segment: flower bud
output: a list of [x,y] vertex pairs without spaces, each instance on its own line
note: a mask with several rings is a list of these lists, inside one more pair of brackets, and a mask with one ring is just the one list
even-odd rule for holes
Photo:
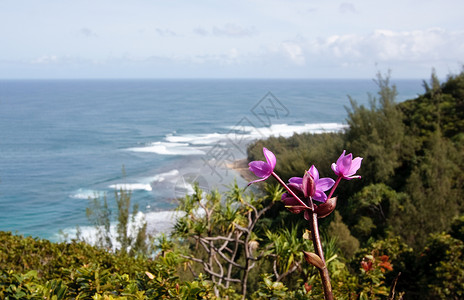
[[337,197],[333,197],[329,199],[326,202],[321,204],[317,206],[316,211],[318,218],[322,218],[326,217],[332,213],[336,207]]
[[304,255],[306,261],[311,264],[320,269],[323,269],[325,266],[324,262],[321,259],[317,254],[310,252],[303,251]]
[[310,172],[306,171],[302,181],[302,188],[304,195],[305,198],[311,197],[314,196],[314,195],[316,191],[316,185],[314,179],[309,173]]

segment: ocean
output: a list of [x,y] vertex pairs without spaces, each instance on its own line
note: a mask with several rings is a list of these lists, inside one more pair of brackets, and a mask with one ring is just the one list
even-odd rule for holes
[[[112,203],[115,189],[124,188],[132,191],[132,199],[144,214],[152,231],[162,231],[169,226],[168,212],[176,207],[176,198],[191,192],[194,180],[206,190],[216,188],[223,191],[235,179],[241,187],[247,183],[228,167],[235,161],[246,157],[246,146],[253,140],[270,136],[289,136],[296,132],[322,132],[343,130],[351,96],[360,104],[368,104],[368,94],[376,95],[378,88],[373,80],[180,80],[0,80],[0,230],[31,236],[56,240],[61,239],[60,230],[72,235],[77,225],[86,230],[90,230],[85,211],[95,197],[108,196],[108,201]],[[397,102],[413,98],[423,92],[422,80],[393,80],[398,90]]]

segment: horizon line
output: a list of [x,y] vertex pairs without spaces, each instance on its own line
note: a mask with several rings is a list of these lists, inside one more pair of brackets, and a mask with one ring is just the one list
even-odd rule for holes
[[[213,81],[216,80],[238,80],[236,81],[245,80],[270,80],[268,81],[276,80],[283,81],[287,80],[291,81],[304,80],[376,80],[376,77],[344,77],[309,77],[305,78],[297,77],[292,78],[280,77],[271,78],[257,77],[224,77],[220,78],[210,77],[132,77],[87,77],[65,78],[52,77],[46,78],[37,78],[33,77],[27,78],[0,78],[0,81],[48,81],[52,80],[57,81],[71,81],[75,80],[88,81],[115,81],[122,80],[126,81],[133,80],[147,80],[190,80],[194,81],[209,80]],[[390,75],[390,80],[425,80],[427,79],[416,77],[400,77],[396,78]],[[441,80],[445,80],[447,78],[438,78]]]

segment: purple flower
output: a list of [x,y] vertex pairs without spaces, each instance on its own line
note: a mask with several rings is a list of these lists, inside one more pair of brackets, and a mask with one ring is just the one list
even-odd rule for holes
[[[300,199],[311,197],[315,200],[321,202],[326,202],[327,196],[324,192],[330,189],[334,185],[335,181],[330,178],[319,178],[319,173],[316,167],[313,164],[310,169],[306,172],[303,178],[297,177],[293,177],[289,179],[289,183],[288,185],[297,196],[301,197]],[[290,194],[284,193],[281,199],[285,204],[287,206],[297,205],[301,205],[298,200],[294,199]]]
[[350,180],[354,178],[361,178],[361,176],[359,175],[354,175],[358,170],[360,168],[361,164],[363,158],[357,157],[353,159],[351,153],[347,155],[345,155],[345,149],[339,158],[338,158],[337,162],[332,164],[332,169],[335,173],[336,175],[345,179]]
[[333,179],[329,178],[319,178],[319,174],[318,171],[314,165],[313,165],[308,172],[310,174],[314,181],[315,185],[315,191],[313,195],[310,196],[315,200],[320,202],[324,202],[327,200],[327,196],[324,192],[328,190],[333,186],[335,182]]
[[249,163],[249,170],[255,174],[256,176],[262,178],[249,183],[249,185],[256,182],[263,181],[270,177],[276,165],[276,158],[274,154],[266,148],[264,146],[263,151],[263,152],[267,162],[261,161],[253,161]]

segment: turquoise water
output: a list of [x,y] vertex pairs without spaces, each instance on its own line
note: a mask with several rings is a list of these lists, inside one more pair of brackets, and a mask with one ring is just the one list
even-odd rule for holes
[[[175,207],[174,198],[188,192],[191,187],[184,183],[185,179],[196,178],[207,188],[217,187],[222,188],[237,175],[225,168],[226,164],[245,157],[245,147],[251,140],[272,135],[290,135],[294,132],[316,132],[340,130],[346,117],[345,106],[349,106],[348,94],[360,103],[367,103],[367,94],[378,92],[373,80],[51,80],[29,81],[2,80],[0,84],[0,230],[12,231],[22,234],[54,239],[58,231],[87,225],[84,209],[89,206],[89,198],[108,193],[110,199],[115,188],[124,187],[132,190],[134,200],[147,215],[152,213],[151,219],[165,218],[161,212]],[[399,92],[398,101],[413,98],[422,91],[422,80],[397,80],[396,84]]]

